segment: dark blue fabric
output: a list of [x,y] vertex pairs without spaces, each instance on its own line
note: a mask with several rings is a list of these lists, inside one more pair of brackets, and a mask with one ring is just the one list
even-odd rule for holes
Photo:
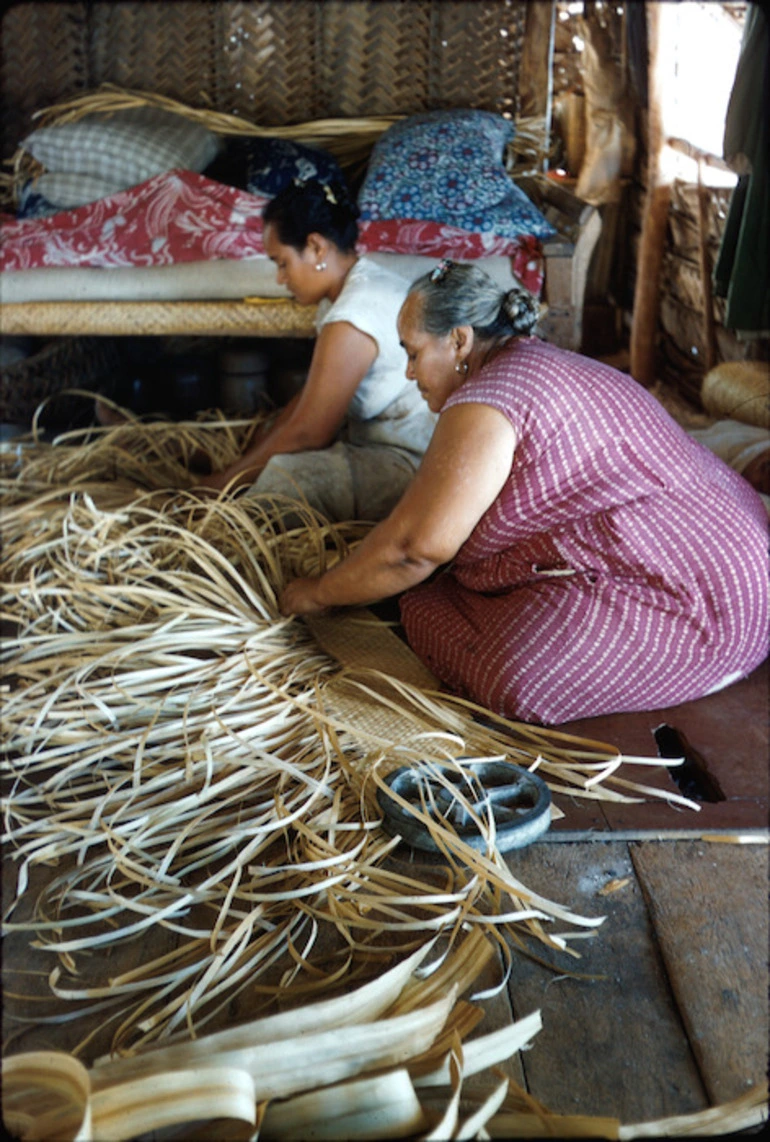
[[248,158],[247,189],[252,193],[260,193],[274,197],[295,178],[306,181],[314,178],[325,184],[336,181],[345,184],[345,179],[339,166],[334,157],[325,151],[288,140],[277,138],[250,139]]
[[50,216],[61,211],[61,207],[52,204],[34,189],[34,181],[30,179],[25,182],[20,191],[16,215],[17,219],[32,219]]
[[209,177],[252,193],[274,197],[295,178],[303,180],[316,179],[326,184],[335,181],[345,184],[345,178],[336,160],[328,152],[289,140],[274,137],[256,138],[227,138],[224,150],[204,173]]

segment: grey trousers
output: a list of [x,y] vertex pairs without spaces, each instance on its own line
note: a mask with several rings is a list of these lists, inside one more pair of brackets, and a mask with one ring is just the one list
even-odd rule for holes
[[310,506],[334,523],[349,520],[379,521],[387,516],[399,500],[418,468],[421,457],[409,451],[386,445],[354,445],[341,441],[325,449],[273,456],[245,496],[277,495],[306,500]]

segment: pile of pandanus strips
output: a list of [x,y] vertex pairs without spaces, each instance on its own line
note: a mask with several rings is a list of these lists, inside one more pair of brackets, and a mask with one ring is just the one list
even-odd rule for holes
[[424,946],[377,979],[351,993],[284,1012],[187,1042],[152,1048],[128,1058],[98,1060],[90,1070],[65,1052],[31,1052],[10,1057],[3,1063],[3,1119],[13,1137],[61,1142],[114,1142],[186,1124],[186,1131],[169,1136],[207,1142],[216,1138],[277,1140],[418,1138],[428,1140],[487,1138],[584,1137],[615,1139],[730,1133],[765,1122],[767,1092],[754,1090],[719,1108],[625,1127],[612,1117],[553,1114],[499,1069],[484,1086],[473,1086],[473,1079],[527,1047],[542,1025],[539,1011],[491,1033],[463,1042],[479,1011],[458,997],[493,953],[489,941],[477,930],[442,960],[425,967],[432,945]]
[[[129,422],[109,429],[70,434],[52,445],[33,440],[1,453],[2,613],[14,632],[3,641],[5,677],[2,773],[5,856],[17,860],[17,895],[4,916],[6,931],[25,931],[58,959],[49,987],[57,998],[103,1014],[116,1058],[89,1072],[74,1057],[21,1055],[6,1060],[5,1092],[19,1088],[15,1128],[30,1137],[55,1136],[29,1119],[29,1093],[48,1085],[80,1092],[68,1109],[48,1108],[37,1092],[33,1117],[49,1112],[66,1118],[61,1137],[127,1138],[151,1123],[125,1106],[151,1104],[147,1086],[110,1089],[140,1075],[153,1092],[151,1106],[160,1123],[201,1117],[200,1067],[214,1067],[205,1080],[209,1106],[236,1108],[252,1132],[270,1102],[263,1126],[279,1137],[308,1136],[269,1101],[373,1071],[383,1085],[341,1095],[339,1107],[322,1111],[331,1120],[379,1099],[407,1115],[388,1129],[393,1136],[441,1130],[435,1137],[475,1137],[484,1122],[507,1109],[544,1114],[504,1083],[463,1129],[457,1123],[464,1055],[476,1049],[483,1067],[509,1056],[538,1030],[536,1013],[484,1054],[485,1047],[461,1046],[468,1029],[467,1004],[457,1005],[452,973],[464,973],[464,988],[486,960],[483,947],[510,961],[512,947],[536,940],[571,955],[570,939],[594,930],[602,918],[582,916],[525,888],[499,856],[492,817],[477,819],[488,847],[476,852],[460,839],[451,826],[422,815],[445,862],[424,876],[416,863],[407,876],[388,862],[398,841],[383,830],[375,793],[391,769],[428,759],[459,769],[464,759],[503,758],[539,771],[552,788],[607,799],[660,794],[617,773],[623,761],[612,748],[492,717],[460,699],[405,682],[372,667],[345,667],[322,650],[303,621],[279,615],[277,597],[286,578],[326,568],[366,533],[359,523],[332,527],[296,503],[304,526],[283,523],[286,502],[194,492],[193,458],[204,450],[217,468],[235,458],[247,423],[217,419],[185,424]],[[357,1023],[361,1038],[329,1034],[333,1027],[322,998],[343,984],[360,996],[389,963],[375,1017],[365,1008]],[[118,978],[95,978],[101,957],[93,953],[160,929],[177,934],[175,949],[153,958],[151,952]],[[211,1038],[211,1026],[242,991],[293,1011]],[[414,1096],[415,1076],[440,1072],[455,1090],[437,1124]],[[31,869],[55,866],[28,920],[13,922],[14,907],[26,896]],[[444,964],[425,983],[406,982],[434,940],[440,939]],[[280,1038],[295,1078],[274,1088],[265,1079],[279,1069]],[[300,1064],[288,1046],[301,1031],[317,1052]],[[386,1136],[363,1121],[348,1137]],[[177,1085],[158,1071],[182,1071]],[[407,1042],[414,1061],[403,1070]]]

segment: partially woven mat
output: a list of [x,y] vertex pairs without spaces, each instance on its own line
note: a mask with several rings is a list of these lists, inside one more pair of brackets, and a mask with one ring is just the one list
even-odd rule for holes
[[[327,616],[313,616],[305,620],[314,637],[323,650],[343,666],[357,671],[368,670],[377,671],[406,684],[429,690],[438,690],[440,684],[405,642],[396,635],[388,625],[367,609],[356,609]],[[344,672],[327,687],[326,693],[334,713],[355,731],[380,739],[387,746],[408,740],[415,734],[415,724],[406,707],[389,707],[367,695],[358,684],[353,687]],[[367,682],[377,694],[394,696],[392,686],[373,676]]]
[[374,668],[409,684],[430,689],[438,689],[440,684],[435,677],[410,648],[387,624],[367,608],[358,608],[330,615],[309,616],[306,621],[314,637],[324,650],[344,666],[356,668]]

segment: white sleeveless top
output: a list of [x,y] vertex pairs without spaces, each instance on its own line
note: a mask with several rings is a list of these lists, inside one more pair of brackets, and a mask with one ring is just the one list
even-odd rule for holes
[[377,356],[356,390],[349,406],[341,437],[353,444],[387,444],[422,454],[430,439],[438,416],[429,410],[415,383],[406,379],[406,355],[398,340],[397,318],[408,288],[406,281],[363,255],[350,269],[339,297],[332,304],[326,299],[319,304],[316,320],[317,331],[331,322],[346,321],[376,341]]

